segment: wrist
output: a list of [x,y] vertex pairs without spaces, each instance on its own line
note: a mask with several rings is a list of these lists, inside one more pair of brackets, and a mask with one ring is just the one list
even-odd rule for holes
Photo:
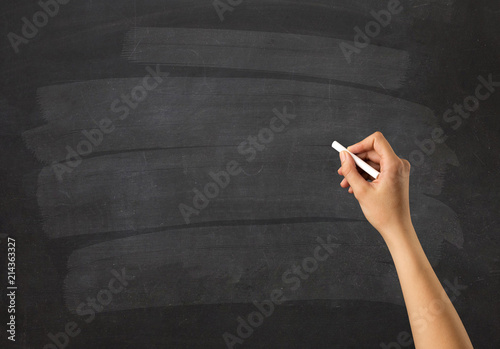
[[410,220],[410,222],[392,225],[386,228],[379,231],[392,255],[395,251],[406,250],[417,245],[420,246],[420,244],[415,230]]
[[388,237],[384,238],[395,265],[398,270],[404,270],[407,272],[415,272],[419,274],[426,270],[433,270],[429,263],[412,224],[395,228]]

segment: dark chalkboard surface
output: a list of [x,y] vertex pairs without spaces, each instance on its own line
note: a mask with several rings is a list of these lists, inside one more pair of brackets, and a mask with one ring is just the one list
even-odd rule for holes
[[500,347],[499,258],[500,73],[499,62],[500,5],[494,1],[438,0],[316,0],[312,1],[258,0],[70,1],[66,0],[10,1],[3,2],[0,107],[2,166],[1,226],[2,348],[413,348],[408,320],[394,265],[382,239],[365,219],[354,197],[340,187],[338,153],[329,146],[334,139],[347,146],[381,130],[398,155],[411,161],[411,206],[413,222],[427,255],[478,349]]

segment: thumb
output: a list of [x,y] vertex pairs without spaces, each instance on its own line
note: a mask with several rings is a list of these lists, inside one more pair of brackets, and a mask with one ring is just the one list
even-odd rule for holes
[[345,178],[348,182],[352,189],[355,194],[361,191],[365,191],[369,186],[368,182],[361,176],[356,168],[355,162],[351,155],[346,151],[342,151],[340,154],[342,165],[342,172]]

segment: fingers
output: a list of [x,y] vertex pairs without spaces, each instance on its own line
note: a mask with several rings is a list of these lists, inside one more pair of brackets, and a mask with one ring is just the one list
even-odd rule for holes
[[368,161],[364,161],[368,164],[374,168],[375,170],[380,171],[381,166],[380,165],[380,164],[369,160]]
[[340,186],[343,188],[347,188],[349,187],[349,183],[348,182],[345,178],[341,181]]
[[348,192],[352,194],[353,194],[352,186],[351,188],[347,180],[345,178],[341,181],[340,186],[343,188],[349,188]]
[[358,171],[355,164],[354,160],[348,152],[344,151],[340,153],[342,164],[341,171],[345,181],[341,181],[341,186],[344,187],[351,186],[353,192],[362,192],[366,191],[370,184],[366,180]]
[[[373,151],[380,157],[377,162],[375,159],[370,159],[379,163],[383,158],[388,159],[396,156],[392,148],[381,132],[377,131],[363,140],[355,144],[348,147],[347,149],[351,152],[356,154],[361,153]],[[374,156],[374,154],[371,155]]]
[[[372,180],[374,179],[363,170],[357,166],[357,169],[358,171],[363,177],[364,178],[368,180]],[[380,171],[380,165],[377,163],[370,161],[366,161],[368,164],[378,171]],[[338,172],[339,175],[343,176],[342,167],[340,167],[337,172]]]
[[355,154],[361,159],[368,163],[376,163],[377,165],[380,164],[381,160],[381,158],[379,154],[374,150]]

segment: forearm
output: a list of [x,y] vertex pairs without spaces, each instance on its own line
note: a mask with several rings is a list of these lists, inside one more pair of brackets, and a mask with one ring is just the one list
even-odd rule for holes
[[442,349],[473,348],[468,335],[455,309],[433,270],[423,250],[413,227],[411,224],[404,227],[397,228],[398,232],[385,232],[382,236],[397,236],[397,239],[385,238],[388,247],[395,264],[403,293],[412,330],[414,342],[417,349],[423,348],[427,349],[438,348]]
[[[366,218],[380,233],[388,246],[396,267],[410,320],[415,345],[417,349],[449,349],[473,348],[466,331],[458,315],[436,276],[421,246],[412,224],[409,203],[409,182],[411,165],[407,160],[399,158],[385,138],[379,131],[348,148],[351,153],[343,151],[340,155],[342,165],[338,172],[345,177],[339,185],[355,195]],[[361,175],[358,171],[352,153],[365,160],[381,174],[374,180],[368,181],[368,175]]]

